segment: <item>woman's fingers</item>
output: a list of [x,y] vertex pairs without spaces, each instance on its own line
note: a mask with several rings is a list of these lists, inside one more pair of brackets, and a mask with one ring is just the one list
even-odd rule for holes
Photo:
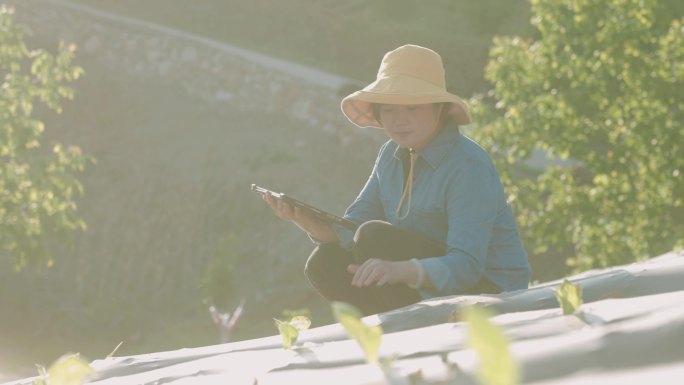
[[376,283],[376,286],[381,286],[387,283],[388,283],[388,275],[385,271],[385,273],[381,274]]
[[266,193],[262,195],[264,201],[268,202],[267,203],[276,214],[277,214],[278,210],[277,209],[277,200],[273,197],[272,197],[270,193]]
[[354,273],[351,284],[352,286],[361,287],[375,285],[379,286],[388,282],[388,270],[389,266],[388,262],[372,258],[368,260],[361,265],[350,265],[348,269],[349,271]]
[[367,286],[368,284],[366,283],[368,278],[371,273],[372,268],[373,268],[368,261],[363,264],[359,270],[355,275],[356,280],[353,280],[353,284],[355,282],[356,287],[360,287]]
[[332,226],[328,223],[307,212],[307,211],[298,207],[287,203],[281,199],[275,197],[268,193],[266,193],[261,196],[271,208],[275,215],[281,219],[287,221],[292,222],[305,232],[312,238],[320,242],[334,242],[339,240]]
[[277,199],[270,194],[267,193],[263,195],[264,200],[267,202],[274,212],[278,217],[284,220],[291,220],[295,218],[295,213],[291,206],[280,199]]
[[352,286],[361,287],[365,286],[366,279],[370,273],[371,265],[374,262],[371,258],[362,264],[357,270],[354,275],[352,279]]

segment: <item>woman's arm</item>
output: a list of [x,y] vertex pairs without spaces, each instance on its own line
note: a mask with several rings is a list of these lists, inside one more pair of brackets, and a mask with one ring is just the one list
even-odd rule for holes
[[431,280],[437,293],[442,294],[466,291],[479,282],[484,272],[494,224],[497,216],[501,186],[496,173],[491,166],[481,161],[472,161],[450,180],[447,193],[448,232],[446,241],[447,245],[447,255],[422,259],[421,263]]
[[377,219],[384,220],[384,212],[380,198],[380,187],[379,172],[383,158],[387,156],[385,153],[387,150],[389,142],[386,142],[380,149],[370,174],[365,184],[352,204],[346,209],[345,217],[359,224],[370,220]]

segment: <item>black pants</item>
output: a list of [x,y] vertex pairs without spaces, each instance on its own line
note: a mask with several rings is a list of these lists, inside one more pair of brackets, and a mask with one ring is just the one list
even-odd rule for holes
[[[370,221],[359,226],[354,237],[354,243],[352,251],[345,250],[336,243],[325,243],[316,247],[308,259],[305,268],[305,274],[312,285],[323,297],[331,301],[339,301],[349,303],[360,309],[365,315],[374,314],[402,307],[420,301],[421,297],[418,292],[404,284],[389,284],[359,288],[351,285],[352,274],[347,271],[347,266],[353,263],[360,264],[370,258],[375,258],[394,261],[404,261],[413,258],[424,258],[445,255],[447,246],[439,242],[415,233],[409,232],[383,221]],[[497,293],[501,290],[488,280],[484,279],[467,293]]]

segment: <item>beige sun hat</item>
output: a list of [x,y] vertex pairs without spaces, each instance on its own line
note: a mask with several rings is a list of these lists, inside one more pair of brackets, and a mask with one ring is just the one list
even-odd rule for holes
[[441,56],[433,50],[416,45],[404,45],[385,54],[382,61],[375,81],[364,88],[345,97],[341,103],[341,110],[351,122],[360,127],[382,128],[382,124],[375,118],[372,109],[372,104],[400,104],[405,105],[438,103],[442,102],[451,103],[451,107],[446,112],[452,116],[455,123],[461,125],[471,123],[467,105],[463,99],[446,91],[445,72]]

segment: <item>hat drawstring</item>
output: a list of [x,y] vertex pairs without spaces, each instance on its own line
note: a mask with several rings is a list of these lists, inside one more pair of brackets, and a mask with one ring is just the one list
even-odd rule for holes
[[[395,213],[396,218],[400,220],[404,219],[409,215],[411,207],[412,195],[412,188],[413,178],[414,164],[416,156],[415,150],[411,147],[409,150],[410,163],[409,172],[407,176],[407,180],[404,187],[400,201]],[[408,197],[407,208],[405,214],[401,216],[401,211],[405,199],[408,193]]]
[[[414,170],[414,165],[416,157],[416,152],[414,148],[409,148],[410,164],[409,171],[402,195],[400,201],[396,210],[395,215],[398,220],[402,220],[406,218],[409,214],[411,209],[412,193],[413,176]],[[441,119],[443,108],[443,104],[439,104],[437,114],[436,113],[437,118],[433,126],[433,130],[441,123]],[[405,214],[401,216],[401,211],[405,198],[408,193],[408,197],[407,208]]]

